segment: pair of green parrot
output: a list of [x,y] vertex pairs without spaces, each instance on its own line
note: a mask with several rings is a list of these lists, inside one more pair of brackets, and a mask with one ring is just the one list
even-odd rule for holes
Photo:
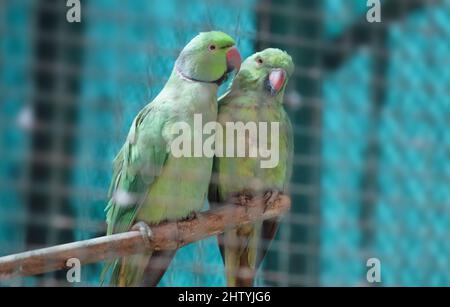
[[[127,139],[115,159],[113,177],[110,188],[110,200],[107,206],[107,235],[133,229],[148,230],[149,225],[189,218],[201,209],[207,196],[212,206],[223,204],[233,197],[262,195],[269,198],[286,190],[290,176],[293,148],[292,129],[287,115],[283,108],[283,97],[286,84],[294,69],[291,57],[280,49],[267,49],[251,56],[242,63],[234,41],[229,35],[215,30],[199,34],[188,43],[177,58],[169,80],[155,99],[141,110],[132,123]],[[170,145],[176,134],[174,130],[177,122],[184,122],[193,127],[194,114],[202,114],[204,121],[217,121],[225,127],[225,122],[279,122],[279,163],[275,168],[260,168],[260,157],[215,157],[175,157],[171,154]],[[228,230],[218,238],[226,269],[228,286],[252,286],[255,274],[267,249],[267,243],[275,236],[278,220],[274,219]],[[106,265],[104,272],[111,271],[110,285],[115,286],[156,286],[173,258],[175,251],[153,251],[114,260]],[[217,101],[218,88],[233,70],[238,71],[228,92]],[[210,181],[213,170],[217,180]]]

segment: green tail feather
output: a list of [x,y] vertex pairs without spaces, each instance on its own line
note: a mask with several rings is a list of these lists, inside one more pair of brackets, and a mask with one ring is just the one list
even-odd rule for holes
[[109,285],[112,286],[125,286],[127,287],[140,286],[143,276],[146,267],[149,261],[151,256],[151,251],[150,253],[140,254],[129,256],[114,260],[106,264],[102,271],[100,279],[101,279],[100,284],[103,285],[106,280],[107,273],[111,270],[111,275]]

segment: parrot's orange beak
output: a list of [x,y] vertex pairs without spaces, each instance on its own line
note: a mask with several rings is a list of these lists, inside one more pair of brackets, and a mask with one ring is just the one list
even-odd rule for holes
[[269,74],[268,79],[270,86],[272,94],[277,94],[282,88],[285,82],[287,73],[282,69],[273,69]]
[[236,72],[238,72],[240,68],[241,64],[241,57],[239,52],[237,48],[236,47],[232,47],[227,51],[226,55],[227,67],[227,72],[232,72],[230,71],[236,70]]

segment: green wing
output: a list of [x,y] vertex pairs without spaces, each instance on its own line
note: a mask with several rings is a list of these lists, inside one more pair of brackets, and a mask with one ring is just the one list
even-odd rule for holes
[[[113,169],[113,175],[109,190],[109,202],[105,209],[107,217],[107,233],[108,235],[129,230],[134,223],[141,204],[145,197],[149,187],[155,179],[160,174],[168,155],[166,143],[161,132],[165,122],[165,117],[150,104],[145,107],[137,116],[134,120],[125,143],[114,160]],[[116,259],[106,264],[100,278],[102,285],[104,281],[107,273],[112,267],[112,275],[111,280],[117,281],[120,269],[120,259]],[[118,191],[129,198],[126,205],[117,202],[117,195]]]
[[[161,133],[164,122],[163,117],[151,105],[147,105],[137,116],[134,120],[126,141],[115,159],[114,164],[113,178],[109,190],[109,196],[110,200],[106,208],[108,229],[107,234],[122,232],[129,230],[134,222],[141,203],[145,197],[150,185],[160,173],[168,155],[166,143]],[[125,205],[117,202],[118,193],[120,193],[125,197],[129,198]]]

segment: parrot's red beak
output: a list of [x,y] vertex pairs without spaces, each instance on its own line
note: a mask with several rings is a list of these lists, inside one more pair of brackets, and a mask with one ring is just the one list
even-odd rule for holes
[[232,47],[227,51],[226,55],[227,67],[227,72],[232,72],[230,71],[236,70],[236,72],[238,72],[240,68],[241,64],[241,57],[239,52],[237,48],[236,47]]
[[270,86],[272,94],[277,94],[282,88],[285,82],[287,73],[282,69],[275,69],[270,72],[268,79]]

